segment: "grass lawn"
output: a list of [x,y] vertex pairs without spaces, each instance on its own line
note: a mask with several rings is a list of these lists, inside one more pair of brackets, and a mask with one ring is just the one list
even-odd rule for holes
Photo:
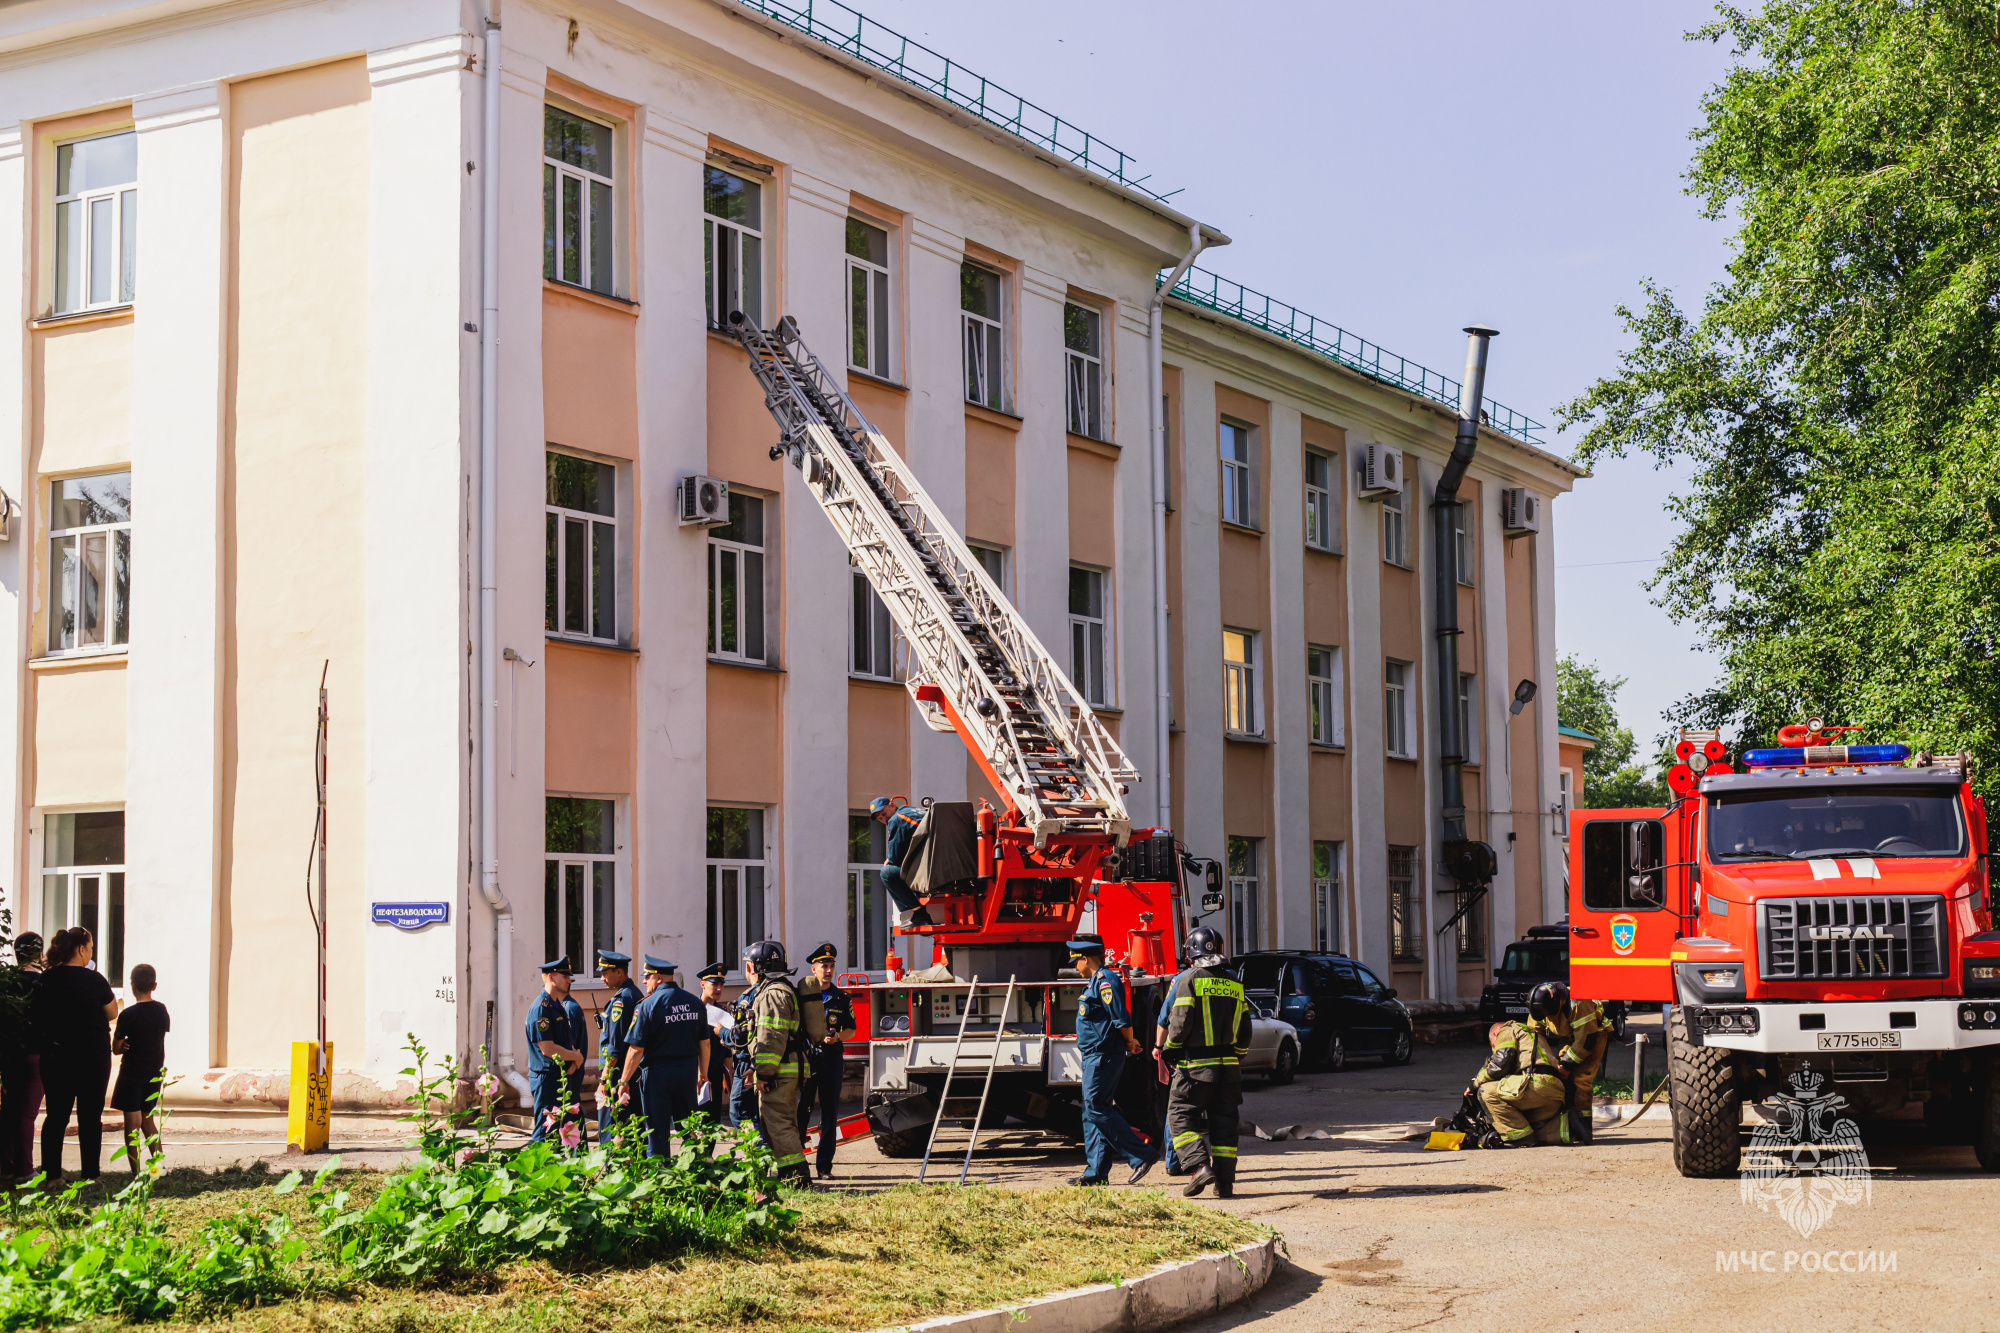
[[[905,1186],[878,1193],[816,1191],[787,1199],[803,1213],[797,1231],[787,1242],[741,1255],[696,1256],[627,1270],[570,1270],[544,1263],[520,1264],[441,1288],[359,1288],[348,1299],[284,1304],[198,1325],[215,1333],[522,1333],[534,1330],[715,1333],[754,1329],[761,1333],[864,1330],[976,1309],[1139,1273],[1159,1262],[1227,1249],[1269,1234],[1262,1226],[1152,1190],[1105,1188],[1020,1191],[986,1187]],[[311,1226],[295,1196],[272,1196],[278,1175],[257,1169],[208,1173],[182,1169],[163,1178],[157,1197],[177,1229],[245,1207],[290,1212],[301,1227]],[[355,1171],[341,1181],[358,1200],[382,1177]]]

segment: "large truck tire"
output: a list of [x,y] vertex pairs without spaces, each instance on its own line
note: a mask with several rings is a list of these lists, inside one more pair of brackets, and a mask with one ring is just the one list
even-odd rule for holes
[[1741,1154],[1740,1126],[1743,1100],[1732,1051],[1696,1045],[1689,1039],[1685,1007],[1675,1004],[1669,1020],[1667,1036],[1674,1161],[1681,1176],[1692,1178],[1715,1178],[1739,1174]]
[[1982,1063],[1975,1077],[1973,1106],[1974,1120],[1972,1142],[1979,1165],[1986,1171],[2000,1170],[2000,1077],[1996,1077],[1995,1062],[1990,1057]]
[[930,1139],[935,1103],[927,1092],[919,1091],[893,1101],[884,1100],[868,1108],[872,1137],[877,1150],[885,1158],[914,1158],[922,1156]]

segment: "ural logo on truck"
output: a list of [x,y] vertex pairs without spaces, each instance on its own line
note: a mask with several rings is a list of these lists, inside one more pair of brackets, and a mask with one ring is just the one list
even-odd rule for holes
[[1687,1176],[1717,1177],[1739,1172],[1743,1103],[1776,1105],[1809,1063],[1860,1119],[1896,1116],[1919,1104],[1927,1131],[1945,1143],[1971,1144],[1985,1169],[2000,1170],[2000,935],[1993,926],[1985,802],[1971,790],[1971,757],[1915,754],[1906,745],[1847,743],[1852,729],[1813,721],[1780,729],[1776,747],[1748,749],[1736,765],[1714,732],[1683,731],[1667,781],[1676,799],[1665,809],[1578,810],[1572,817],[1568,915],[1572,994],[1605,1001],[1672,1001],[1667,1034],[1676,1166]]

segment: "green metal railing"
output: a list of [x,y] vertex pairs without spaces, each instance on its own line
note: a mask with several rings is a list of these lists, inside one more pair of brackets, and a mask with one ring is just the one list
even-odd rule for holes
[[1135,160],[1072,124],[979,76],[940,54],[872,20],[836,0],[737,0],[739,4],[943,99],[993,125],[1103,177],[1162,201],[1170,197],[1144,185],[1149,176],[1132,176]]
[[[1460,383],[1407,360],[1349,332],[1277,300],[1194,266],[1173,289],[1172,297],[1240,321],[1297,344],[1363,374],[1457,409],[1460,401]],[[1483,402],[1486,426],[1526,442],[1541,444],[1544,425],[1489,398]]]

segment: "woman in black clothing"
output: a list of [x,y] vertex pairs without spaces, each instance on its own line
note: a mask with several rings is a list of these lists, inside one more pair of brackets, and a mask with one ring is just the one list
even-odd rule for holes
[[76,1112],[82,1178],[95,1179],[99,1174],[104,1103],[110,1070],[110,1025],[119,1007],[108,981],[90,967],[95,945],[89,930],[78,927],[57,932],[47,947],[48,969],[30,1001],[30,1030],[41,1053],[40,1070],[46,1098],[46,1113],[41,1133],[42,1170],[49,1183],[61,1179],[63,1144],[72,1109]]

